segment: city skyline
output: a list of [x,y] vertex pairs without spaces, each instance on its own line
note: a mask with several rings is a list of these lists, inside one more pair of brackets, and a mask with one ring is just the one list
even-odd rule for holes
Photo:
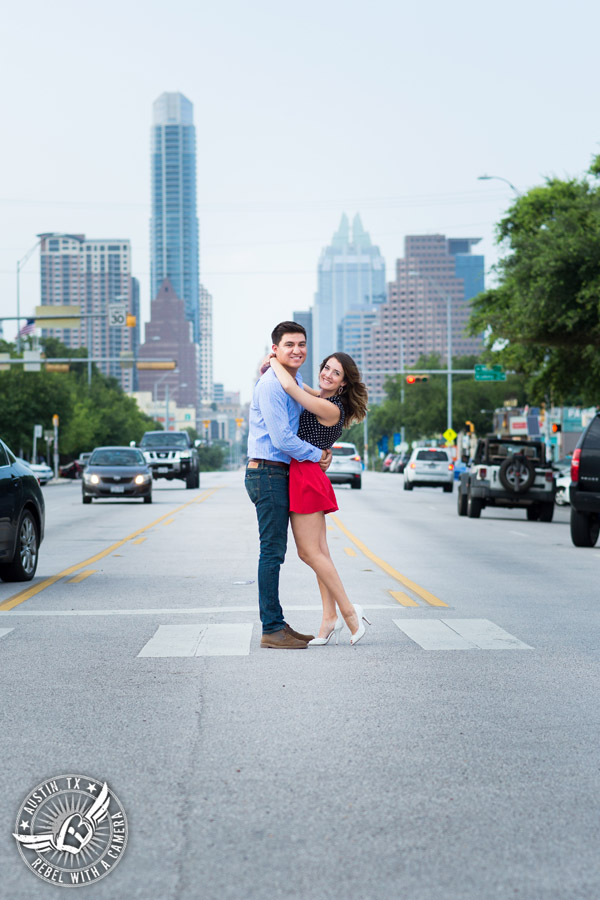
[[[0,316],[16,316],[16,263],[25,260],[39,233],[52,231],[129,239],[133,274],[140,282],[141,321],[148,321],[151,298],[149,230],[151,173],[148,143],[151,105],[165,91],[182,93],[193,102],[197,134],[197,212],[202,232],[202,283],[213,298],[214,380],[250,396],[254,374],[275,323],[310,306],[317,286],[315,263],[343,211],[358,211],[387,263],[389,279],[407,234],[480,235],[488,272],[502,251],[495,243],[495,227],[517,195],[551,177],[582,177],[598,147],[593,70],[599,9],[576,0],[566,8],[550,1],[541,9],[507,0],[501,12],[469,2],[408,7],[375,0],[368,16],[357,4],[308,0],[300,11],[261,2],[253,7],[229,0],[224,7],[198,8],[173,0],[167,18],[153,1],[149,15],[108,0],[100,17],[90,8],[77,8],[77,15],[58,16],[52,7],[35,0],[26,8],[12,5],[6,12],[7,41],[3,61],[17,89],[5,92],[4,123],[10,138],[3,147],[5,179],[0,222]],[[21,314],[30,315],[39,303],[40,257],[35,253],[20,270]],[[576,46],[564,41],[565,28],[582,22]],[[4,322],[5,337],[11,341],[17,332],[13,322]],[[43,90],[49,76],[65,90]],[[560,65],[547,67],[548,54],[560,56]],[[485,173],[501,180],[477,181]]]

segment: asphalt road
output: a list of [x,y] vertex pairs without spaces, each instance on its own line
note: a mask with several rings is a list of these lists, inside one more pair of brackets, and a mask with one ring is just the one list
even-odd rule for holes
[[[257,609],[255,516],[239,473],[202,474],[202,489],[187,491],[181,482],[157,482],[152,506],[122,500],[81,505],[79,483],[47,485],[47,532],[35,581],[31,585],[0,584],[0,651],[3,691],[0,719],[1,895],[14,900],[51,897],[53,888],[26,869],[12,836],[19,807],[32,788],[52,776],[73,773],[108,781],[128,816],[129,841],[116,870],[86,889],[94,898],[376,900],[597,899],[600,895],[598,840],[599,760],[598,644],[600,552],[571,546],[567,509],[557,509],[554,523],[527,522],[524,512],[485,510],[478,521],[456,516],[456,497],[431,488],[403,492],[401,475],[365,475],[361,492],[338,487],[339,512],[330,519],[329,545],[351,599],[362,604],[373,625],[355,648],[344,629],[339,645],[291,652],[261,650]],[[313,575],[297,558],[291,537],[281,590],[286,619],[301,632],[319,628],[319,600]]]

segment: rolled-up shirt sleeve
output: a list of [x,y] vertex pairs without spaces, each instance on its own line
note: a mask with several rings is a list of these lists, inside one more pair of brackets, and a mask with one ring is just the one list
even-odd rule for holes
[[261,412],[272,443],[278,449],[299,461],[309,460],[316,462],[321,461],[322,451],[311,444],[299,438],[290,427],[289,412],[287,405],[287,396],[277,381],[266,381],[261,384]]

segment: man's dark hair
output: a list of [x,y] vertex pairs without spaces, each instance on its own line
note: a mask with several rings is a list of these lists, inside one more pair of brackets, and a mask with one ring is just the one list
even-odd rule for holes
[[283,335],[288,333],[293,334],[302,333],[306,340],[306,331],[304,327],[298,323],[293,321],[284,321],[277,325],[272,332],[271,336],[272,344],[278,345],[282,339]]

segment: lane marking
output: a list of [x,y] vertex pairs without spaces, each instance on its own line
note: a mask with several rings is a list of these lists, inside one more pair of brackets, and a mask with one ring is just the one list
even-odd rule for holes
[[394,619],[394,624],[412,640],[426,650],[529,650],[534,649],[489,620],[483,619],[424,619],[400,620]]
[[67,580],[67,583],[78,583],[84,580],[96,572],[98,570],[88,569],[90,570],[85,570],[79,573],[73,577]]
[[9,611],[57,582],[66,576],[74,573],[83,568],[100,560],[144,532],[158,525],[165,519],[196,503],[201,503],[210,498],[221,487],[217,487],[212,489],[202,497],[192,499],[174,510],[170,511],[157,519],[141,528],[97,554],[79,563],[65,569],[56,575],[51,576],[41,581],[35,585],[18,593],[0,604],[0,612]]
[[11,628],[0,628],[0,638],[7,635],[8,634],[15,629]]
[[528,534],[513,530],[509,530],[509,533],[511,533],[518,536],[525,537],[530,537],[530,535]]
[[394,591],[390,590],[389,593],[397,602],[406,607],[418,607],[418,604],[415,600],[405,593],[400,591]]
[[172,519],[168,519],[167,521],[163,522],[163,527],[168,525],[172,524],[174,520]]
[[144,542],[148,538],[144,537],[141,537],[137,539],[132,541],[133,544],[138,545]]
[[373,562],[388,574],[430,605],[438,607],[448,607],[448,604],[444,602],[427,590],[400,573],[386,562],[375,555],[357,538],[344,526],[337,516],[332,514],[331,517],[336,524],[345,535]]
[[[248,605],[180,608],[101,609],[61,610],[20,610],[16,612],[0,611],[0,618],[6,616],[12,619],[19,617],[107,616],[119,615],[130,616],[199,615],[203,614],[236,613],[244,612],[256,614],[258,610],[258,604]],[[322,604],[304,605],[294,605],[286,604],[284,610],[298,612],[304,611],[313,612],[322,612]],[[388,604],[362,604],[364,610],[384,610],[397,611],[397,605]]]
[[195,625],[161,625],[139,653],[138,657],[164,658],[169,657],[216,656],[232,656],[249,655],[253,624],[219,624]]
[[356,557],[357,555],[356,551],[349,547],[344,547],[344,550],[347,555],[351,557]]

